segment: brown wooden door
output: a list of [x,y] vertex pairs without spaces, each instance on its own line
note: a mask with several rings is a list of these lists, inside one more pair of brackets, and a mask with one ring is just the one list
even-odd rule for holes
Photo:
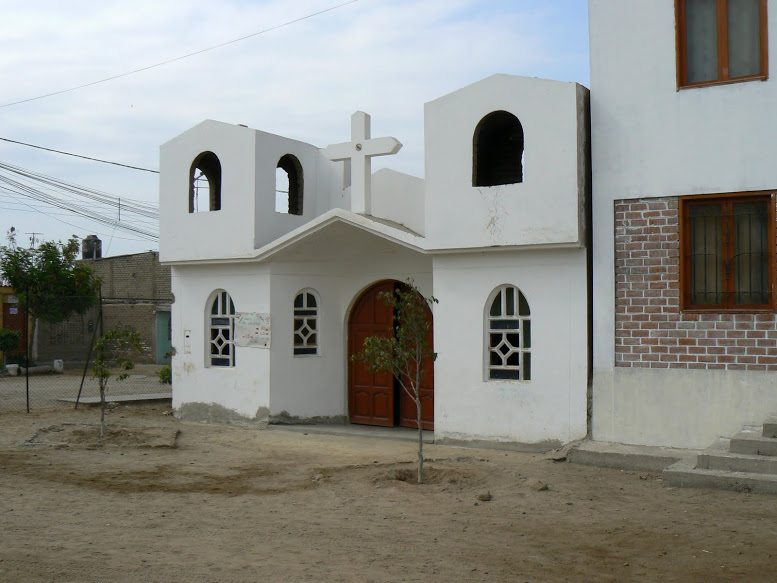
[[375,373],[370,371],[365,363],[351,361],[351,355],[356,354],[361,350],[365,338],[372,336],[390,336],[393,332],[393,309],[377,298],[380,292],[393,292],[395,282],[382,282],[370,288],[358,299],[352,311],[349,323],[349,414],[351,423],[386,426],[395,426],[394,403],[395,399],[394,378],[390,373]]
[[[424,374],[419,393],[422,407],[421,418],[421,425],[424,430],[434,430],[434,361],[428,357],[422,363]],[[415,401],[399,386],[397,390],[401,391],[400,402],[400,426],[417,428],[417,413]],[[433,329],[431,325],[427,337],[427,345],[433,349]],[[432,315],[431,310],[427,308],[427,321],[432,324]]]
[[[394,330],[394,310],[378,299],[378,294],[382,292],[393,292],[397,282],[385,281],[377,284],[365,291],[355,304],[349,322],[349,413],[351,423],[386,426],[393,426],[397,423],[407,427],[417,427],[415,402],[403,390],[397,379],[387,373],[371,373],[365,363],[352,363],[350,356],[360,351],[366,338],[370,336],[390,336]],[[422,416],[422,428],[430,430],[434,428],[434,405],[433,401],[434,385],[433,362],[429,357],[424,363],[426,374],[421,386]],[[431,347],[433,334],[430,328],[428,342]],[[430,322],[432,318],[431,310],[427,310],[427,316]]]

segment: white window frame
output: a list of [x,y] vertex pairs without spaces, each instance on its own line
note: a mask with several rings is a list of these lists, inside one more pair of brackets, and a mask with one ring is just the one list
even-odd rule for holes
[[[485,306],[484,368],[486,381],[522,381],[527,382],[531,380],[531,318],[529,302],[519,288],[510,284],[502,284],[492,291]],[[498,300],[496,313],[491,309]]]
[[207,367],[231,368],[235,366],[235,308],[234,303],[229,293],[222,289],[212,293],[207,304],[207,327],[206,363]]
[[[292,331],[293,353],[295,357],[320,356],[320,309],[321,303],[319,294],[311,288],[307,288],[295,293],[293,308],[293,322]],[[312,299],[314,306],[310,305]]]

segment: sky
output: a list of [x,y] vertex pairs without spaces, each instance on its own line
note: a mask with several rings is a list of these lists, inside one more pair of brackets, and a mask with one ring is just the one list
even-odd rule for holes
[[[350,140],[350,115],[360,109],[372,116],[372,137],[392,135],[405,145],[397,155],[374,159],[373,171],[385,166],[423,178],[423,104],[498,72],[589,84],[587,0],[243,0],[100,0],[35,0],[31,2],[0,1],[0,137],[157,171],[159,146],[207,118],[243,125],[321,146]],[[59,240],[96,233],[103,241],[103,256],[157,249],[155,240],[35,201],[0,183],[0,235],[15,226],[20,244],[29,244],[30,232],[40,239]],[[158,205],[158,175],[39,150],[0,140],[0,162],[132,201]],[[33,98],[89,84],[243,38],[249,38],[162,66],[40,99]],[[121,223],[158,230],[158,226],[125,213]]]

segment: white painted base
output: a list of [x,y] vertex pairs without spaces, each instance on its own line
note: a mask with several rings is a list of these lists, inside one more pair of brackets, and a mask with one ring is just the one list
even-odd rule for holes
[[611,371],[595,372],[593,384],[593,404],[592,439],[599,441],[684,448],[706,448],[721,437],[729,437],[741,430],[744,425],[761,423],[771,413],[777,411],[777,373],[737,371],[713,371],[618,368]]

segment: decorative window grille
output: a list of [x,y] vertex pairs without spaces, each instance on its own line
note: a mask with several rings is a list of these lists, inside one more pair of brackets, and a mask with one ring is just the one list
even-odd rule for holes
[[234,339],[235,331],[235,309],[233,301],[227,292],[222,290],[217,292],[210,309],[209,322],[209,361],[211,366],[230,367],[235,367]]
[[516,287],[509,285],[501,285],[493,294],[487,318],[487,356],[489,378],[496,380],[519,380],[528,381],[531,377],[531,326],[529,305],[524,296]]
[[315,293],[312,291],[303,291],[296,296],[294,302],[294,355],[317,355],[319,346],[318,341],[319,332],[318,323],[318,307],[319,303]]

